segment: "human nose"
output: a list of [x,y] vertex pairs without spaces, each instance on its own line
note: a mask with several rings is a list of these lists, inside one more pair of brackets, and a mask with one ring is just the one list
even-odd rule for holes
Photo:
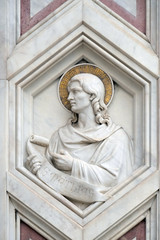
[[73,94],[70,92],[67,99],[70,101],[71,100],[73,100]]

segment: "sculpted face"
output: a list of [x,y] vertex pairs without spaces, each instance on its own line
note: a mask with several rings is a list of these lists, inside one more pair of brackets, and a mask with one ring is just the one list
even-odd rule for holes
[[68,88],[69,93],[68,98],[69,101],[71,106],[71,110],[76,113],[78,114],[78,113],[82,112],[88,108],[91,104],[90,99],[90,95],[83,90],[78,81],[75,81],[71,82]]

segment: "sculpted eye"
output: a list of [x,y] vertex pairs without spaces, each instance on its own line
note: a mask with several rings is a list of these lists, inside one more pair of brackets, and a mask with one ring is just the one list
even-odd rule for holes
[[76,89],[72,91],[74,92],[72,93],[76,94],[80,91]]

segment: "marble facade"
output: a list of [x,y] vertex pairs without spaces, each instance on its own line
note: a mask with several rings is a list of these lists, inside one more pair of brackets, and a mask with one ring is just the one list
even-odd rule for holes
[[38,1],[38,2],[35,0],[31,0],[30,3],[30,17],[32,17],[42,10],[49,4],[54,0],[41,1],[43,0]]
[[125,0],[119,1],[121,0],[114,0],[115,2],[128,11],[133,15],[136,16],[137,12],[137,1],[136,0],[132,0],[129,2]]
[[[62,240],[67,239],[79,240],[106,239],[115,240],[120,239],[127,232],[145,219],[146,225],[146,240],[159,239],[159,233],[159,133],[159,41],[159,9],[158,1],[147,0],[147,23],[145,35],[116,15],[99,0],[69,0],[52,14],[23,35],[20,35],[20,0],[2,0],[0,4],[3,16],[0,20],[1,43],[0,48],[0,112],[1,165],[0,172],[1,209],[0,213],[1,227],[0,240],[20,240],[20,223],[24,222],[46,239]],[[28,137],[33,133],[49,137],[50,133],[57,129],[69,115],[60,104],[56,95],[58,82],[61,76],[68,68],[82,61],[93,63],[99,66],[111,75],[115,83],[115,98],[109,110],[117,123],[123,125],[134,140],[136,167],[132,176],[114,188],[110,193],[109,199],[103,203],[94,203],[83,211],[68,200],[42,183],[30,172],[26,169],[25,164],[27,154],[25,148]],[[53,113],[53,107],[57,114]],[[45,114],[42,115],[42,108]]]

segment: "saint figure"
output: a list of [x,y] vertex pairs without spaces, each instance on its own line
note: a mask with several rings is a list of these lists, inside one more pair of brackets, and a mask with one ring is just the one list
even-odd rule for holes
[[[133,170],[133,152],[131,139],[127,134],[122,127],[118,126],[113,122],[108,114],[107,107],[104,101],[107,90],[99,77],[91,73],[80,73],[75,75],[69,80],[67,85],[68,95],[67,99],[70,104],[70,109],[72,113],[72,117],[68,120],[67,124],[56,131],[51,137],[47,150],[47,159],[56,169],[76,179],[83,180],[83,182],[97,186],[104,186],[108,188],[112,187],[121,182],[129,176],[130,176]],[[31,163],[30,162],[31,171],[35,174],[41,167],[43,160],[38,158],[35,161],[35,156],[30,157]]]

